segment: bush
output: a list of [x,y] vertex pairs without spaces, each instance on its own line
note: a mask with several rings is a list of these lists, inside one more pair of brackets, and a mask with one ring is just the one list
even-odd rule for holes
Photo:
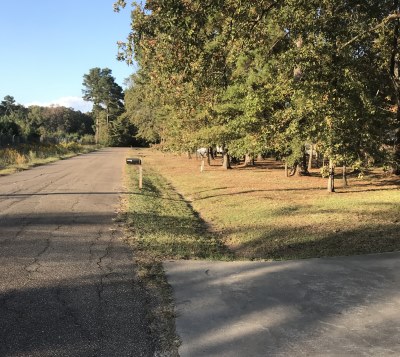
[[84,145],[94,145],[95,143],[95,139],[94,135],[91,135],[88,134],[84,135],[81,139],[81,144]]
[[69,142],[67,143],[63,143],[59,145],[65,153],[73,152],[76,153],[81,151],[82,150],[82,146],[79,144],[75,142]]

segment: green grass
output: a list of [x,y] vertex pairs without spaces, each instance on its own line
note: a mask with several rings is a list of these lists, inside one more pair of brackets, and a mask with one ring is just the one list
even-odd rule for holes
[[400,183],[397,177],[389,178],[375,172],[361,180],[356,177],[349,177],[350,187],[341,187],[341,179],[336,179],[337,193],[329,194],[326,189],[326,180],[320,177],[316,168],[310,177],[284,177],[283,168],[272,160],[261,163],[254,168],[239,167],[224,172],[217,163],[206,167],[204,172],[200,173],[200,160],[142,150],[145,173],[144,190],[132,196],[132,203],[129,208],[130,221],[142,249],[154,252],[158,256],[168,258],[222,259],[279,260],[374,253],[400,250]]
[[143,190],[138,190],[137,173],[136,167],[128,166],[127,169],[129,190],[131,191],[127,204],[126,219],[135,240],[136,249],[144,251],[158,259],[188,259],[192,258],[211,259],[229,259],[229,255],[217,237],[208,231],[206,224],[193,209],[191,205],[177,192],[165,178],[150,168],[145,168],[143,174]]
[[275,260],[360,254],[400,250],[399,219],[399,191],[385,191],[328,195],[323,192],[308,196],[296,197],[282,194],[274,199],[261,197],[246,198],[245,194],[226,196],[219,201],[219,216],[212,216],[217,212],[206,204],[209,199],[195,201],[194,206],[201,212],[206,212],[207,218],[213,221],[216,227],[220,230],[222,238],[235,253],[238,258],[251,259],[270,259]]
[[192,258],[215,259],[229,259],[229,255],[221,243],[212,233],[208,232],[206,224],[193,209],[189,203],[172,187],[166,179],[150,168],[146,167],[143,171],[143,189],[138,190],[138,172],[137,167],[126,165],[125,183],[130,193],[126,198],[119,219],[125,222],[127,230],[126,240],[133,248],[138,282],[148,294],[148,303],[147,310],[150,323],[149,327],[154,338],[159,355],[178,356],[178,347],[180,342],[175,332],[175,312],[171,288],[168,283],[161,262],[166,259],[187,259]]
[[341,188],[337,179],[338,193],[330,194],[326,193],[326,181],[318,176],[284,178],[283,169],[271,162],[248,169],[238,168],[223,172],[218,165],[206,166],[206,172],[200,173],[200,161],[147,150],[135,150],[131,156],[141,156],[143,160],[143,190],[138,189],[138,172],[135,166],[126,165],[126,186],[130,193],[126,197],[120,218],[127,224],[127,242],[133,246],[138,281],[148,293],[148,308],[151,331],[161,355],[178,356],[179,341],[175,333],[173,295],[163,270],[162,261],[170,259],[213,259],[218,260],[249,259],[262,259],[277,260],[383,252],[400,250],[400,198],[399,181],[395,179],[374,179],[370,177],[362,181],[350,178],[351,187]]

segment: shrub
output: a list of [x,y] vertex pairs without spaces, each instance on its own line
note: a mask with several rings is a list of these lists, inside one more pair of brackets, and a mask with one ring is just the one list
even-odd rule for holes
[[91,135],[88,134],[84,135],[81,139],[81,144],[86,145],[94,145],[95,143],[95,139],[94,135]]

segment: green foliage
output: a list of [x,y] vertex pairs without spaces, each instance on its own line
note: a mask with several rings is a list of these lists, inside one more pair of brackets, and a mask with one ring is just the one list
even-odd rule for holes
[[81,144],[84,145],[94,145],[95,143],[95,139],[94,135],[89,134],[85,134],[80,140],[81,140]]
[[[133,4],[132,17],[132,30],[126,42],[121,44],[120,58],[129,62],[134,58],[140,69],[133,78],[126,97],[127,113],[138,129],[138,136],[177,151],[203,146],[222,144],[234,155],[255,154],[271,150],[295,162],[296,150],[307,142],[314,142],[325,157],[348,164],[365,159],[382,160],[382,149],[400,142],[400,115],[394,115],[400,103],[400,81],[393,68],[398,68],[399,4],[392,1],[355,0],[350,2],[342,0],[288,0],[280,2],[258,0],[252,3],[233,0],[215,1],[148,1]],[[116,8],[126,5],[124,1],[117,1]]]
[[19,135],[20,133],[20,129],[19,125],[8,116],[2,116],[4,117],[0,117],[0,134],[13,136],[14,135]]
[[142,140],[136,138],[137,131],[136,127],[129,118],[126,113],[121,114],[116,120],[111,123],[110,132],[111,146],[132,146],[136,147],[141,146],[146,146],[146,141]]
[[101,69],[97,67],[89,70],[89,73],[84,75],[83,84],[84,88],[82,91],[84,100],[93,102],[95,107],[102,107],[110,113],[119,112],[123,107],[123,92],[121,87],[116,83],[111,70],[107,68]]
[[107,68],[100,69],[98,66],[89,70],[89,74],[84,74],[82,83],[84,87],[82,91],[84,100],[93,102],[93,109],[92,114],[95,119],[96,142],[106,145],[111,145],[114,140],[111,136],[111,130],[110,123],[123,113],[124,109],[123,97],[124,97],[122,88],[116,83],[111,70]]
[[93,133],[92,127],[93,123],[91,116],[72,109],[58,106],[47,107],[31,106],[29,109],[27,121],[28,131],[33,127],[36,127],[36,131],[42,135],[59,133],[63,135],[75,133],[79,136],[88,133]]
[[292,167],[296,165],[301,164],[302,160],[303,160],[304,154],[305,149],[304,142],[296,138],[296,139],[290,141],[290,146],[286,152],[286,157],[285,159],[288,165]]
[[[0,136],[8,137],[7,143],[15,142],[13,138],[18,137],[17,142],[22,141],[39,141],[39,138],[56,138],[59,142],[60,140],[69,141],[78,141],[82,136],[93,134],[93,120],[90,115],[69,108],[58,106],[45,107],[37,106],[31,106],[27,108],[19,104],[16,104],[13,96],[6,96],[0,105]],[[0,140],[0,146],[5,143]]]

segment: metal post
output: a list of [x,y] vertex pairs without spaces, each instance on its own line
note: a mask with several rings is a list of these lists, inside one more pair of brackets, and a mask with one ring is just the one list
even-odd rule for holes
[[141,164],[139,167],[139,189],[142,189],[142,182],[143,172]]

